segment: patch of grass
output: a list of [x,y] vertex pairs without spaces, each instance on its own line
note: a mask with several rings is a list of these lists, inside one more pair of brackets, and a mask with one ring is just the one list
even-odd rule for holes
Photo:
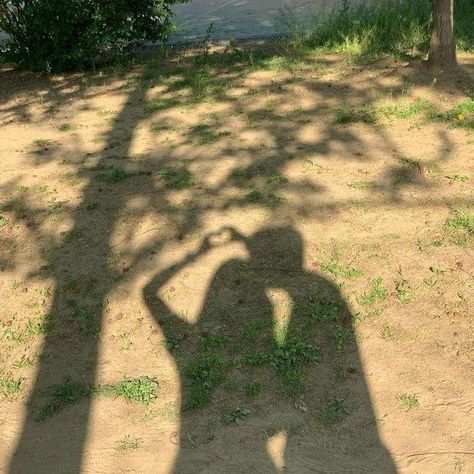
[[7,221],[7,219],[3,216],[0,215],[0,228],[1,228],[6,225]]
[[142,445],[143,441],[141,438],[135,438],[128,434],[123,437],[125,438],[120,440],[115,443],[115,450],[122,452],[129,452],[137,449]]
[[467,211],[457,211],[454,215],[446,220],[444,225],[445,229],[451,232],[454,236],[454,242],[458,245],[463,246],[467,246],[471,240],[474,236],[474,215],[473,215]]
[[424,99],[417,99],[414,103],[398,102],[394,104],[387,105],[381,108],[380,113],[385,117],[391,119],[409,119],[426,112],[432,110],[432,105],[428,100]]
[[49,314],[45,314],[29,319],[26,326],[26,332],[28,336],[32,336],[41,335],[51,332],[55,328],[55,324],[51,315]]
[[[372,56],[385,52],[391,53],[397,56],[409,54],[416,55],[428,50],[431,28],[431,20],[432,8],[431,3],[423,0],[403,0],[395,2],[380,2],[375,0],[364,2],[352,2],[348,0],[343,0],[338,6],[326,14],[319,14],[308,34],[303,35],[299,34],[295,38],[294,42],[301,47],[317,48],[332,52],[341,52],[354,55]],[[472,50],[474,46],[474,35],[472,29],[472,19],[474,15],[474,6],[470,0],[456,0],[455,14],[456,41],[459,50]]]
[[267,329],[268,329],[269,323],[267,320],[262,318],[263,319],[256,319],[250,322],[244,323],[242,330],[242,335],[247,341],[251,342],[255,342],[262,333]]
[[361,122],[369,124],[375,124],[378,119],[378,112],[374,107],[370,106],[364,106],[362,107],[356,108],[340,109],[336,110],[335,123],[340,125],[344,125],[348,124]]
[[144,376],[142,377],[126,379],[112,385],[105,385],[100,388],[101,392],[106,396],[125,399],[128,402],[132,402],[141,403],[148,406],[157,396],[157,392],[159,388],[159,383],[156,379]]
[[75,126],[73,124],[69,123],[63,123],[58,126],[58,130],[62,132],[70,132],[74,130],[75,130]]
[[159,97],[151,100],[147,103],[146,108],[146,112],[151,113],[157,111],[162,111],[171,108],[179,106],[181,102],[178,98],[174,97],[175,98],[167,98]]
[[408,280],[401,279],[403,280],[397,281],[395,287],[396,287],[397,297],[400,302],[404,304],[407,304],[411,302],[412,298],[410,291],[410,287],[407,281]]
[[419,401],[415,394],[403,393],[405,394],[401,394],[398,398],[402,407],[407,411],[408,411],[419,406]]
[[34,363],[34,357],[28,356],[25,353],[21,358],[16,360],[13,364],[13,368],[18,369],[19,369],[32,366]]
[[213,350],[227,345],[233,340],[230,336],[226,334],[207,334],[201,338],[200,343],[200,350],[206,351]]
[[313,346],[300,341],[290,341],[281,346],[277,345],[269,350],[246,356],[245,361],[251,365],[269,365],[275,368],[278,375],[280,376],[284,390],[288,394],[292,396],[296,396],[304,392],[305,378],[303,367],[311,363],[319,363],[321,359],[319,353]]
[[77,322],[79,326],[79,330],[82,336],[90,338],[97,338],[99,335],[99,330],[97,327],[95,319],[93,310],[91,308],[83,307],[79,307],[72,301],[73,311],[72,316]]
[[355,367],[350,361],[346,361],[336,363],[334,370],[334,374],[336,381],[340,382],[344,382],[348,380],[354,376],[357,372]]
[[19,378],[17,379],[2,375],[0,375],[0,400],[13,401],[18,397],[21,392],[23,388],[24,383],[24,379]]
[[275,174],[267,178],[267,185],[274,187],[280,186],[284,184],[288,183],[288,179],[284,176],[280,174]]
[[38,410],[35,415],[35,421],[42,421],[61,411],[65,408],[78,402],[92,393],[92,389],[81,383],[74,382],[68,377],[58,384],[50,387],[44,391],[44,396],[49,398],[49,402]]
[[340,324],[337,324],[332,326],[330,333],[331,338],[336,349],[340,350],[349,342],[354,340],[354,334],[352,328],[347,326],[344,326]]
[[237,407],[229,413],[225,414],[222,419],[224,423],[224,424],[237,423],[241,422],[243,420],[248,416],[250,415],[251,411],[247,408],[243,406],[238,406],[240,407]]
[[320,420],[325,424],[330,425],[338,423],[345,419],[351,412],[351,411],[344,400],[340,398],[334,398],[329,401],[320,409],[319,416]]
[[331,274],[336,277],[351,278],[355,278],[359,277],[363,275],[363,271],[352,267],[343,266],[335,262],[320,262],[320,268],[324,271]]
[[361,190],[365,190],[370,189],[374,187],[374,183],[373,182],[365,181],[353,181],[355,182],[351,182],[347,183],[347,186],[351,188]]
[[389,294],[384,285],[382,278],[376,278],[371,281],[371,290],[363,294],[358,300],[359,304],[366,306],[372,305],[378,301],[387,299]]
[[194,183],[193,177],[190,171],[185,168],[181,168],[177,169],[173,168],[166,168],[157,173],[159,179],[163,181],[166,189],[177,189],[175,190],[185,189],[191,187]]
[[262,387],[263,386],[259,383],[250,383],[245,386],[245,391],[246,395],[253,397],[257,396],[261,393]]
[[111,184],[115,184],[120,182],[124,180],[129,176],[127,174],[123,169],[119,168],[114,168],[112,172],[108,174],[101,174],[97,176],[97,179]]
[[207,352],[198,356],[195,360],[189,361],[185,364],[184,373],[189,380],[192,388],[189,399],[184,402],[187,409],[193,409],[202,407],[210,403],[212,399],[212,395],[217,386],[225,382],[227,376],[227,372],[232,363],[216,354]]
[[470,177],[471,176],[467,175],[454,174],[452,175],[447,175],[446,178],[451,180],[453,181],[457,181],[464,182],[469,181]]

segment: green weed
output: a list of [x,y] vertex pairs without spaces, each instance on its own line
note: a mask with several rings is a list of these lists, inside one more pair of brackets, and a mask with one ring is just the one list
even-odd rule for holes
[[6,376],[0,375],[0,400],[12,401],[16,399],[22,391],[24,383],[24,379],[18,378],[20,379],[16,379]]
[[245,387],[245,391],[246,395],[253,397],[254,397],[258,396],[261,392],[262,388],[262,385],[259,383],[250,383],[252,384],[247,384]]
[[49,402],[38,410],[35,415],[36,421],[42,421],[61,411],[65,408],[78,402],[92,393],[91,388],[83,384],[74,382],[68,377],[59,384],[50,387],[44,391],[44,396],[49,398]]
[[320,268],[324,271],[331,274],[336,277],[351,278],[355,278],[359,277],[363,275],[363,271],[352,267],[346,267],[334,262],[320,262]]
[[148,406],[157,396],[157,392],[159,388],[159,383],[156,379],[144,376],[138,378],[126,379],[112,385],[107,385],[101,386],[100,391],[106,396],[125,399],[128,402],[132,402],[141,403]]
[[241,422],[243,420],[248,416],[249,416],[251,412],[248,408],[242,406],[238,406],[240,407],[237,407],[229,413],[224,415],[222,419],[223,419],[224,424],[237,423]]
[[320,420],[324,423],[330,425],[335,424],[340,422],[349,415],[351,411],[344,400],[339,398],[334,398],[327,402],[321,409],[319,415]]
[[191,409],[203,407],[211,402],[213,391],[226,380],[228,368],[232,365],[230,361],[224,359],[219,355],[211,353],[205,353],[199,355],[195,360],[189,361],[185,364],[184,373],[191,383],[192,389],[189,400],[185,401],[186,408]]
[[406,411],[408,411],[413,408],[415,408],[419,406],[419,401],[415,394],[403,393],[405,394],[402,394],[398,397],[401,405]]
[[412,298],[410,291],[410,287],[407,281],[403,279],[403,280],[398,281],[395,286],[396,286],[397,297],[400,302],[404,304],[407,304],[411,302]]
[[135,450],[139,448],[143,442],[144,441],[140,438],[135,438],[128,434],[124,436],[124,438],[120,440],[115,443],[115,449],[118,451],[123,452],[127,452]]
[[178,189],[176,190],[185,189],[191,187],[194,183],[192,174],[187,169],[183,168],[178,169],[172,168],[166,168],[157,173],[159,179],[163,181],[166,189]]
[[300,394],[304,391],[304,379],[305,379],[303,367],[311,363],[320,363],[320,354],[313,346],[300,341],[289,341],[283,345],[277,346],[269,350],[246,356],[245,361],[251,365],[269,365],[275,368],[278,375],[280,376],[285,392],[292,396],[296,396]]
[[387,290],[384,286],[382,278],[376,278],[371,281],[371,290],[363,294],[358,300],[359,304],[366,306],[371,305],[380,300],[385,300],[389,294]]

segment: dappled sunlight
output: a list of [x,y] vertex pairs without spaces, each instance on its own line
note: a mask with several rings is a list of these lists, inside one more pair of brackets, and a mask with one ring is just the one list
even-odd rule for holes
[[[201,52],[155,58],[129,71],[42,78],[8,72],[0,80],[2,99],[0,109],[0,269],[5,276],[0,286],[5,312],[0,323],[0,337],[5,346],[0,371],[19,391],[0,400],[13,417],[5,416],[7,446],[1,448],[0,469],[22,472],[34,462],[40,472],[112,471],[122,468],[166,472],[195,469],[231,470],[236,466],[245,471],[330,471],[335,464],[351,472],[363,472],[368,465],[386,473],[407,465],[413,439],[440,440],[439,449],[455,451],[460,440],[449,437],[437,399],[470,399],[466,388],[455,384],[472,359],[472,346],[462,335],[472,330],[472,224],[469,213],[473,203],[472,66],[470,56],[460,60],[466,72],[458,84],[448,77],[434,82],[418,67],[385,58],[372,64],[359,64],[341,56],[290,58],[249,46],[249,50]],[[124,380],[146,389],[148,398],[129,401],[116,387]],[[467,427],[459,422],[455,427],[468,440]],[[27,402],[28,412],[22,425],[18,415]],[[415,419],[414,409],[425,410]],[[137,447],[123,452],[121,445]]]

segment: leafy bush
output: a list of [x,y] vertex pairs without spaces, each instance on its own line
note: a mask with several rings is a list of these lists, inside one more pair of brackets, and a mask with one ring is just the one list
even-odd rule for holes
[[4,30],[10,37],[2,52],[5,59],[15,64],[35,70],[48,72],[89,67],[102,55],[111,49],[121,52],[146,41],[160,41],[165,39],[172,30],[171,15],[171,5],[181,0],[0,0],[0,29]]

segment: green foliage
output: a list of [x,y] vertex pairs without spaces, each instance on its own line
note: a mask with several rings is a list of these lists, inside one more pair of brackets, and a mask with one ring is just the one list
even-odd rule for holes
[[44,393],[45,396],[49,398],[49,402],[40,408],[35,415],[35,419],[38,421],[42,421],[49,417],[54,415],[68,406],[76,403],[83,398],[90,395],[92,391],[90,388],[83,384],[74,382],[68,377],[62,382],[56,385],[49,387]]
[[121,397],[130,402],[138,402],[147,405],[151,403],[156,398],[159,385],[158,381],[149,377],[141,377],[137,378],[123,380],[113,385],[106,385],[101,388],[102,393],[107,396],[111,396],[116,398]]
[[346,416],[350,414],[350,410],[344,400],[339,398],[334,398],[325,404],[322,408],[319,415],[321,421],[328,425],[337,423],[342,421]]
[[304,389],[304,378],[303,367],[311,363],[316,363],[320,362],[320,357],[318,351],[312,346],[301,341],[291,341],[283,345],[277,345],[268,351],[260,352],[254,355],[247,355],[246,362],[251,365],[269,365],[275,368],[282,381],[283,387],[288,394],[292,396],[296,396],[302,393]]
[[200,355],[194,360],[188,362],[185,366],[184,373],[190,381],[192,388],[189,399],[185,402],[188,409],[199,408],[210,403],[212,398],[212,394],[216,387],[224,382],[227,376],[227,371],[231,364],[229,361],[225,360],[220,356],[216,354],[207,352]]
[[388,291],[384,286],[382,278],[374,278],[371,283],[371,290],[365,293],[360,297],[358,301],[361,305],[368,306],[373,304],[377,301],[386,299],[388,296]]
[[7,377],[0,375],[0,400],[4,400],[11,401],[15,400],[21,391],[23,387],[23,379],[14,379],[10,377]]
[[[397,54],[412,54],[418,51],[426,51],[430,42],[432,5],[431,0],[403,0],[395,2],[382,2],[374,0],[365,2],[352,2],[344,0],[340,6],[325,15],[319,15],[309,33],[297,40],[305,46],[320,48],[333,51],[359,55],[371,55],[383,52],[389,52]],[[474,3],[470,0],[455,0],[455,25],[458,50],[472,50],[474,46],[474,30],[471,25],[474,17]]]
[[91,67],[98,58],[111,50],[122,52],[145,41],[160,41],[166,39],[172,29],[171,18],[171,5],[179,0],[118,0],[114,1],[92,0],[0,0],[0,28],[10,35],[10,39],[4,51],[6,59],[20,66],[45,72]]

